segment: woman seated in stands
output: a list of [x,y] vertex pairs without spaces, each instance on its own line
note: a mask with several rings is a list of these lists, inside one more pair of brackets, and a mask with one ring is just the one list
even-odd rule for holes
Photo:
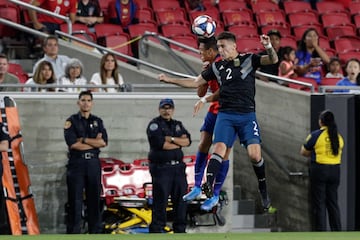
[[56,84],[56,77],[51,63],[45,60],[38,64],[36,69],[35,70],[33,77],[28,80],[25,84],[26,85],[33,85],[35,84],[40,86],[26,87],[24,87],[24,92],[54,92],[56,88],[50,87],[41,87],[40,85]]
[[[358,59],[354,58],[347,60],[345,67],[346,77],[345,77],[338,82],[337,82],[336,86],[360,86],[360,62]],[[359,93],[360,91],[358,90],[334,90],[334,92],[338,92]]]
[[124,85],[124,81],[122,76],[120,73],[119,74],[117,61],[115,55],[111,53],[108,53],[104,55],[103,56],[100,63],[100,72],[96,73],[94,73],[90,81],[90,84],[93,84],[98,86],[101,85],[114,85],[114,87],[104,88],[97,88],[91,89],[95,92],[108,92],[113,93],[121,91]]
[[321,83],[322,74],[322,70],[323,64],[328,64],[330,61],[330,59],[326,52],[319,46],[319,35],[316,29],[310,28],[305,31],[299,44],[298,48],[296,52],[296,57],[298,60],[297,66],[295,71],[299,77],[303,77],[312,78],[319,84]]
[[61,85],[73,85],[74,87],[61,87],[57,89],[57,91],[64,92],[72,92],[79,93],[82,91],[86,90],[86,88],[82,88],[81,85],[85,85],[87,84],[87,80],[86,79],[83,75],[83,69],[84,69],[83,65],[79,59],[74,58],[69,60],[69,61],[65,67],[65,75],[59,78],[56,84]]

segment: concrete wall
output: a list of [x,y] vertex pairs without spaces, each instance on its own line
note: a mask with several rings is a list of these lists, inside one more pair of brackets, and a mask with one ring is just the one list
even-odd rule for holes
[[[66,147],[63,137],[63,126],[67,117],[78,110],[76,105],[77,95],[55,93],[50,95],[38,93],[13,95],[18,105],[24,140],[25,159],[28,165],[42,233],[61,233],[65,232],[64,217],[64,205],[66,201],[65,168],[66,162]],[[174,92],[165,94],[147,93],[141,94],[119,94],[115,95],[95,94],[95,104],[93,113],[103,118],[109,134],[109,146],[102,150],[102,157],[110,156],[130,163],[135,158],[143,158],[147,156],[148,146],[145,131],[148,121],[158,115],[157,108],[159,99],[163,97],[174,97],[176,106],[175,118],[180,119],[192,134],[193,143],[190,148],[184,148],[185,154],[192,154],[196,152],[199,136],[199,128],[206,110],[205,108],[196,118],[192,116],[192,107],[196,99],[195,94],[182,94]],[[257,103],[258,117],[262,132],[262,136],[264,144],[278,160],[293,170],[306,170],[306,161],[298,154],[299,148],[309,129],[309,97],[307,93],[302,93],[268,83],[258,82],[257,87]],[[309,221],[308,217],[307,178],[299,177],[290,177],[282,171],[274,161],[264,153],[267,165],[269,187],[274,206],[279,208],[278,222],[280,227],[285,230],[308,230]],[[234,179],[230,170],[225,186],[232,200],[232,184],[240,185],[244,194],[247,198],[258,199],[253,171],[241,147],[237,144],[234,148]],[[228,222],[224,227],[191,229],[191,231],[228,231],[231,227],[231,200],[229,206],[225,209],[224,214]],[[291,105],[287,99],[291,99]]]
[[[308,187],[308,178],[305,176],[289,176],[288,170],[295,172],[301,171],[307,174],[307,159],[299,155],[300,147],[310,130],[310,98],[308,93],[293,90],[270,83],[265,83],[258,80],[257,87],[256,103],[257,117],[260,127],[262,140],[263,154],[266,164],[266,169],[269,192],[274,207],[278,208],[277,218],[279,230],[290,231],[310,231]],[[257,189],[257,180],[249,160],[243,147],[236,143],[234,150],[234,184],[241,186],[242,192],[245,198],[257,200],[257,206],[260,211],[260,199]]]

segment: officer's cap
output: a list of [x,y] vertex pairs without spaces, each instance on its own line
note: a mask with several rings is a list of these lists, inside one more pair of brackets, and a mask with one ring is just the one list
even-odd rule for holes
[[173,100],[169,98],[164,98],[166,99],[161,99],[160,103],[159,104],[159,108],[163,108],[165,105],[169,105],[170,107],[174,108],[174,104]]

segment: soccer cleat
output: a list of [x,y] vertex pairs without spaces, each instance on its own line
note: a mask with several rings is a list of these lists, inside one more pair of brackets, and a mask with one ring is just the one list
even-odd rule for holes
[[202,190],[205,194],[207,198],[211,198],[213,195],[213,191],[212,186],[208,183],[207,182],[202,185]]
[[261,198],[262,202],[263,210],[265,213],[275,213],[277,209],[271,206],[271,200],[266,192],[262,192],[260,191]]
[[183,196],[183,200],[186,201],[191,201],[195,199],[200,198],[201,196],[202,191],[200,187],[195,186],[195,188],[194,186],[190,192]]
[[214,196],[204,201],[204,202],[200,207],[201,210],[208,211],[212,210],[214,206],[216,206],[219,201],[219,196],[215,195]]

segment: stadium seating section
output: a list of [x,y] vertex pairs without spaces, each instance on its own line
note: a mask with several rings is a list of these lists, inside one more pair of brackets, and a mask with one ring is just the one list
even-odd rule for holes
[[[316,10],[312,8],[309,2],[300,0],[283,0],[278,5],[269,0],[259,0],[255,2],[250,0],[223,0],[216,6],[211,5],[211,0],[204,0],[203,4],[206,9],[201,11],[191,9],[187,1],[169,0],[137,0],[139,8],[139,24],[130,26],[126,33],[121,27],[108,23],[108,4],[113,0],[99,0],[106,22],[95,26],[95,33],[90,32],[83,24],[73,24],[73,30],[78,38],[92,41],[111,48],[122,53],[132,55],[129,41],[137,37],[143,35],[145,31],[156,33],[196,48],[196,37],[191,31],[191,23],[197,16],[205,14],[209,15],[217,22],[217,33],[226,30],[234,32],[238,37],[238,51],[259,51],[264,50],[258,39],[259,34],[265,34],[272,29],[278,29],[283,36],[282,46],[290,45],[295,49],[305,30],[311,27],[316,29],[321,37],[319,45],[331,56],[339,57],[344,64],[351,57],[360,57],[360,40],[359,36],[360,26],[360,0],[351,1],[348,8],[336,1],[324,0],[316,3]],[[0,0],[0,14],[2,18],[29,26],[30,21],[26,10],[5,0]],[[16,33],[13,29],[0,24],[0,37],[16,37]],[[171,44],[172,48],[197,56],[197,54]],[[67,25],[62,25],[62,31],[67,32]]]

